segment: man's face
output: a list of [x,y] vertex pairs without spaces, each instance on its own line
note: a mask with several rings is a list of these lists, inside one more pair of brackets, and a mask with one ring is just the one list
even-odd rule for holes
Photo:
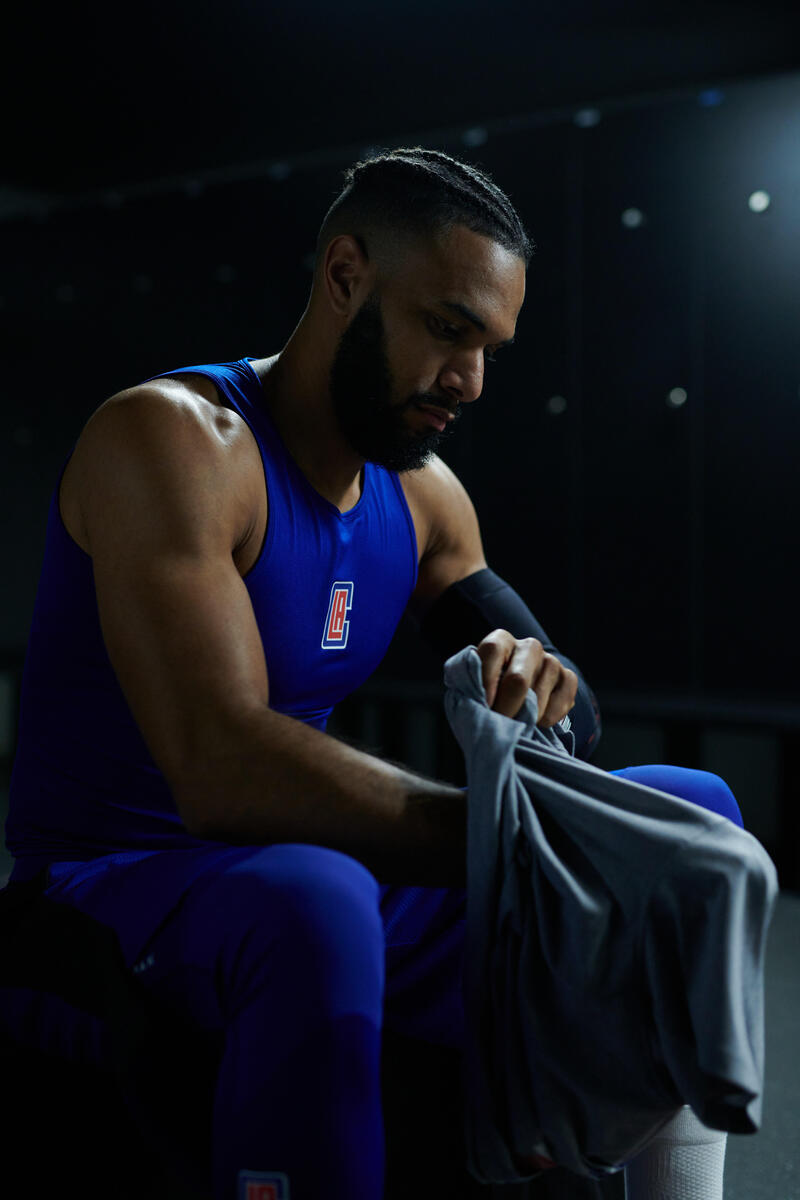
[[363,304],[341,337],[330,372],[330,388],[333,405],[341,430],[354,450],[366,460],[399,472],[412,470],[424,465],[454,428],[456,420],[449,424],[443,434],[432,428],[418,432],[406,415],[418,403],[441,403],[441,399],[415,394],[398,401],[395,384],[386,351],[386,335],[379,297],[373,292]]
[[[524,263],[483,236],[458,226],[449,235],[408,255],[403,265],[380,290],[373,288],[341,336],[330,371],[330,390],[334,411],[344,436],[359,456],[400,473],[422,467],[452,434],[461,414],[461,404],[478,398],[482,385],[485,347],[511,338],[524,294]],[[455,415],[442,432],[428,422],[419,405],[430,405]],[[452,306],[460,305],[480,319],[483,331]]]

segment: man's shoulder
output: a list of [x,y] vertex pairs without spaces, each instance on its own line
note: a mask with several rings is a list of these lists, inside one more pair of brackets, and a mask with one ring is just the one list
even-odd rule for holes
[[143,486],[148,482],[164,491],[198,486],[221,497],[230,493],[238,508],[255,508],[260,477],[260,455],[246,423],[236,413],[212,403],[199,390],[176,379],[157,379],[123,389],[104,400],[90,416],[78,438],[63,477],[60,496],[61,513],[68,531],[76,542],[87,550],[91,509],[103,496],[133,479]]
[[430,560],[435,557],[472,562],[477,556],[482,559],[483,553],[477,515],[468,491],[453,469],[438,456],[434,454],[425,466],[400,476],[404,480],[412,475],[406,493],[410,506],[416,505],[416,513],[426,529],[425,551],[422,557]]
[[211,380],[201,376],[162,377],[133,385],[113,394],[96,408],[85,425],[75,451],[83,449],[97,453],[109,441],[134,437],[145,449],[154,444],[162,446],[165,453],[178,450],[188,442],[198,451],[205,445],[218,452],[234,446],[237,434],[247,430],[246,424],[239,415],[221,403],[215,386]]
[[164,413],[181,411],[186,415],[202,419],[220,412],[227,413],[232,410],[226,408],[217,386],[211,378],[197,373],[172,376],[161,376],[131,385],[115,393],[97,407],[96,413],[108,408],[127,410],[139,409],[143,411],[152,410]]
[[453,470],[438,455],[433,454],[422,467],[401,473],[400,478],[407,493],[411,493],[422,502],[435,508],[447,500],[449,494],[454,488],[464,488]]
[[472,509],[472,502],[465,486],[452,468],[435,453],[423,467],[405,473],[401,475],[407,494],[411,494],[421,507],[427,517],[437,524],[443,522],[448,523],[459,518],[466,509]]

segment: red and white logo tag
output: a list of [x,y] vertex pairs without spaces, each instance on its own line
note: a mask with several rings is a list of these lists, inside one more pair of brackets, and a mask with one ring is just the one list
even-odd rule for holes
[[354,584],[350,581],[336,581],[332,586],[328,611],[321,645],[323,649],[342,648],[346,647],[348,638],[350,621],[346,620],[346,615],[352,606]]
[[284,1173],[266,1172],[260,1172],[241,1170],[238,1175],[238,1185],[237,1200],[290,1200],[288,1177]]

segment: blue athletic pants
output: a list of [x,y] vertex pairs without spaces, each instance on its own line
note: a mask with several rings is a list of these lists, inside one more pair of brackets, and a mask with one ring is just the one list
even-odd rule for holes
[[[227,846],[199,853],[194,878],[176,904],[170,901],[144,946],[131,933],[141,895],[140,861],[121,855],[86,863],[60,863],[50,868],[46,894],[117,928],[127,965],[146,988],[198,1030],[219,1031],[223,1037],[213,1116],[213,1193],[216,1200],[249,1200],[249,1196],[301,1200],[382,1200],[384,1185],[385,1147],[380,1078],[381,1032],[384,1026],[428,1042],[460,1047],[464,1031],[461,976],[466,909],[465,889],[383,885],[355,858],[322,846],[283,843],[263,846]],[[3,996],[3,1019],[28,1038],[35,1037],[73,1059],[102,1062],[106,1043],[100,1023],[57,999],[16,989],[16,1005]],[[740,811],[729,788],[716,774],[670,766],[640,766],[613,772],[720,812],[742,826]],[[167,883],[195,851],[167,850],[148,855],[147,903],[152,905],[159,878]]]

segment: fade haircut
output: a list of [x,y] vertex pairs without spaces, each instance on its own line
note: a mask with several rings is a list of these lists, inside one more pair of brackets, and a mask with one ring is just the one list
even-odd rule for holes
[[527,268],[535,248],[510,200],[484,171],[437,151],[417,147],[395,149],[357,163],[344,171],[344,187],[329,209],[320,228],[316,248],[316,265],[318,269],[328,244],[336,235],[348,233],[354,237],[369,260],[381,249],[390,254],[410,238],[427,238],[446,233],[455,225],[462,225],[474,232],[490,238],[522,259]]

